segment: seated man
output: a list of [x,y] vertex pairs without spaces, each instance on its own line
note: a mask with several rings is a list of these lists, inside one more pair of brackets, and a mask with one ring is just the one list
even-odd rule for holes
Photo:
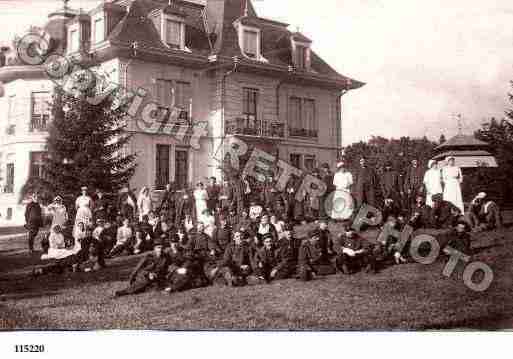
[[415,204],[411,210],[409,224],[415,229],[425,228],[429,228],[431,224],[431,207],[427,206],[424,202],[424,197],[421,195],[417,195]]
[[251,201],[251,204],[249,210],[249,218],[250,218],[252,222],[257,222],[260,216],[262,215],[263,211],[263,207],[259,205],[258,205],[256,201]]
[[286,224],[284,227],[283,237],[279,241],[278,248],[276,252],[277,265],[275,268],[276,272],[273,279],[285,279],[293,277],[296,272],[297,263],[300,244],[297,239],[293,237],[292,227],[290,224]]
[[432,227],[438,229],[447,229],[452,227],[454,218],[452,209],[458,208],[451,203],[447,201],[443,200],[443,194],[436,194],[432,196],[433,202],[433,207],[431,213],[431,218],[430,222]]
[[150,287],[155,284],[162,286],[166,277],[169,264],[169,257],[163,250],[163,244],[159,239],[155,244],[153,252],[148,254],[142,258],[130,276],[129,281],[129,285],[127,288],[115,292],[115,296],[121,296],[140,293],[145,291]]
[[318,244],[320,251],[320,257],[321,255],[320,261],[326,263],[330,263],[330,258],[334,255],[333,248],[333,243],[331,233],[328,228],[328,220],[325,218],[319,220],[318,224],[319,226],[319,240]]
[[449,235],[449,240],[446,247],[444,249],[444,253],[450,255],[453,249],[465,254],[469,255],[471,251],[471,238],[468,232],[468,225],[465,221],[461,221],[457,223],[455,228]]
[[226,248],[231,241],[231,237],[232,233],[231,228],[228,224],[227,220],[224,216],[220,216],[219,219],[219,224],[213,234],[213,240],[218,243],[221,252],[225,253],[224,252]]
[[259,280],[264,280],[268,283],[275,278],[278,271],[277,269],[278,259],[276,251],[274,247],[273,239],[270,234],[265,234],[263,240],[263,247],[258,250],[255,255],[254,260],[254,270],[256,275]]
[[502,220],[499,207],[495,202],[487,199],[487,194],[481,191],[474,199],[471,204],[469,213],[469,217],[472,227],[474,231],[482,231],[498,229],[502,229]]
[[400,212],[400,208],[399,207],[392,198],[385,198],[383,208],[382,210],[383,220],[386,221],[389,215],[397,216]]
[[320,252],[318,249],[318,244],[320,237],[320,233],[319,229],[314,229],[309,232],[308,238],[304,239],[301,243],[299,250],[298,259],[298,278],[303,281],[308,281],[313,280],[314,276],[318,274],[318,270],[317,266],[320,258]]
[[389,215],[381,231],[378,236],[377,240],[383,259],[393,256],[396,264],[405,263],[406,261],[401,252],[396,245],[400,239],[401,234],[398,228],[398,224],[397,219],[394,215]]
[[336,267],[344,274],[351,274],[363,269],[368,273],[375,273],[375,258],[372,249],[353,229],[349,228],[346,233],[340,233],[337,239],[337,247]]
[[116,244],[110,252],[107,257],[110,258],[124,252],[133,253],[133,233],[132,229],[130,225],[130,221],[128,218],[124,218],[121,226],[117,229]]
[[226,284],[230,286],[242,286],[247,284],[247,278],[252,272],[252,261],[250,248],[246,241],[243,240],[241,232],[237,231],[233,233],[233,241],[226,249],[222,260],[219,266],[219,271],[215,270],[212,274],[216,277],[221,276],[224,278]]

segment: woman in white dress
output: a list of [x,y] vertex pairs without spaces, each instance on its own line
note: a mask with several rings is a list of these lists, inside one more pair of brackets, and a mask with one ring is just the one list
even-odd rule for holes
[[91,208],[93,203],[91,197],[87,193],[87,187],[83,186],[81,189],[81,194],[76,200],[75,205],[76,209],[75,226],[76,227],[78,223],[82,222],[87,227],[92,226],[92,213]]
[[149,215],[152,210],[152,203],[148,188],[147,187],[143,187],[140,192],[137,201],[137,207],[139,214],[139,220],[142,221],[143,216],[149,216]]
[[330,206],[330,208],[325,208],[326,213],[330,213],[332,219],[338,220],[342,220],[350,218],[354,209],[354,202],[350,194],[351,187],[353,184],[353,175],[345,168],[345,162],[342,161],[337,164],[337,171],[334,176],[333,184],[336,189],[333,194],[331,204],[327,200],[324,206]]
[[51,229],[58,225],[62,228],[65,227],[68,220],[68,215],[67,210],[63,203],[63,200],[61,196],[56,196],[52,204],[47,208],[52,214],[52,218]]
[[74,247],[68,250],[65,246],[65,240],[62,231],[61,227],[58,225],[54,227],[53,226],[49,238],[49,245],[48,252],[40,257],[42,260],[55,259],[62,259],[78,253],[81,249],[81,245],[80,241],[75,241]]
[[196,187],[196,188],[193,193],[193,194],[195,200],[196,210],[196,218],[198,218],[198,222],[201,217],[202,217],[203,213],[207,208],[208,193],[207,192],[202,182],[199,182]]
[[442,169],[442,177],[444,185],[443,195],[443,199],[451,203],[461,210],[462,215],[464,212],[464,208],[462,196],[461,185],[463,181],[462,173],[460,167],[456,166],[454,157],[448,157],[447,159],[448,165]]
[[432,195],[434,195],[443,193],[442,182],[442,175],[441,171],[438,166],[438,162],[435,160],[430,160],[428,163],[428,168],[429,168],[426,172],[424,176],[423,182],[425,186],[426,190],[426,202],[425,202],[427,206],[433,207]]

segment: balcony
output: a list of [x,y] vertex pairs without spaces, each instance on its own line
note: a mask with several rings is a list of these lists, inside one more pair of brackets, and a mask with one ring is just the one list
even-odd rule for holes
[[283,123],[277,123],[273,122],[249,119],[241,118],[236,119],[227,121],[225,130],[226,134],[231,135],[242,135],[262,137],[279,138],[285,138],[285,127]]
[[47,126],[49,119],[49,115],[32,115],[31,121],[29,127],[29,131],[32,132],[36,131],[41,132],[47,131]]
[[297,128],[289,127],[289,136],[294,137],[314,138],[318,138],[318,130],[316,130]]

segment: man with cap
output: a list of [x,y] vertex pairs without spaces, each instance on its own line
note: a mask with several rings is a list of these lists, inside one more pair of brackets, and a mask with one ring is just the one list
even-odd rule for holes
[[277,266],[274,268],[275,272],[274,279],[285,279],[293,277],[296,271],[299,249],[301,242],[294,237],[292,225],[286,223],[284,227],[283,237],[279,241],[278,247],[276,254]]
[[416,197],[418,193],[422,193],[424,175],[424,171],[419,164],[417,159],[413,159],[405,174],[403,187],[405,196],[405,204],[408,208],[406,209],[410,210],[414,203]]
[[273,239],[272,235],[269,233],[263,236],[263,245],[256,253],[253,261],[254,267],[253,269],[258,279],[263,280],[269,282],[275,278],[278,271],[277,271],[276,267],[278,263],[277,253],[274,247]]
[[323,217],[331,214],[326,213],[325,205],[325,201],[329,198],[329,194],[333,192],[335,188],[333,184],[334,180],[334,177],[330,170],[328,163],[323,163],[321,167],[321,171],[320,176],[322,180],[326,185],[326,191],[321,198],[319,212],[319,216]]
[[400,198],[399,192],[401,192],[400,187],[401,189],[400,177],[397,171],[392,168],[392,162],[388,160],[385,164],[385,168],[380,181],[381,189],[383,196],[384,200],[388,199],[392,199],[397,204]]
[[432,196],[433,202],[433,207],[431,211],[431,224],[434,228],[439,229],[446,229],[451,228],[453,223],[454,217],[454,212],[461,214],[458,208],[451,203],[443,199],[443,194],[436,194]]
[[320,258],[320,252],[318,249],[318,244],[320,236],[320,232],[319,229],[314,229],[309,232],[308,237],[302,240],[298,255],[298,278],[303,281],[309,281],[313,279],[314,275],[318,275],[318,270],[317,266]]
[[242,286],[247,284],[247,278],[252,272],[253,262],[250,248],[247,242],[243,238],[243,233],[236,231],[233,234],[233,242],[228,245],[224,253],[224,255],[217,269],[213,273],[213,277],[223,277],[226,284],[230,286]]
[[371,206],[375,206],[375,190],[377,183],[377,179],[375,173],[372,168],[368,167],[366,159],[363,156],[360,160],[360,167],[356,176],[354,188],[354,193],[357,206],[359,209],[363,204],[367,204]]
[[155,284],[162,286],[165,280],[170,262],[167,253],[163,251],[163,244],[161,240],[157,239],[154,244],[153,252],[149,253],[141,259],[129,277],[129,286],[126,288],[115,293],[116,296],[121,296],[140,293],[143,292]]
[[367,273],[375,273],[376,267],[375,259],[372,246],[362,238],[351,228],[347,227],[346,232],[340,233],[336,240],[335,249],[337,255],[335,260],[336,266],[343,274],[352,274],[364,268]]
[[29,231],[28,238],[28,242],[29,252],[32,254],[34,251],[34,240],[43,224],[42,210],[40,205],[38,202],[38,196],[34,193],[30,198],[30,202],[26,205],[25,212],[25,228]]
[[502,229],[502,219],[499,207],[494,201],[487,199],[487,194],[484,192],[480,192],[472,201],[470,207],[469,216],[470,222],[474,231],[478,231],[498,229]]

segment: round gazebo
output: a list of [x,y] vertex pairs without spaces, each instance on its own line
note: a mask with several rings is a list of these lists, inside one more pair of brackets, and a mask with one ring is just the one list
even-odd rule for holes
[[448,157],[454,157],[456,165],[462,169],[464,180],[462,188],[464,202],[469,203],[478,192],[484,191],[492,198],[502,204],[505,197],[503,182],[500,179],[500,169],[494,154],[494,150],[488,143],[481,141],[470,135],[459,134],[436,147],[434,151],[433,159],[439,161],[445,162]]

